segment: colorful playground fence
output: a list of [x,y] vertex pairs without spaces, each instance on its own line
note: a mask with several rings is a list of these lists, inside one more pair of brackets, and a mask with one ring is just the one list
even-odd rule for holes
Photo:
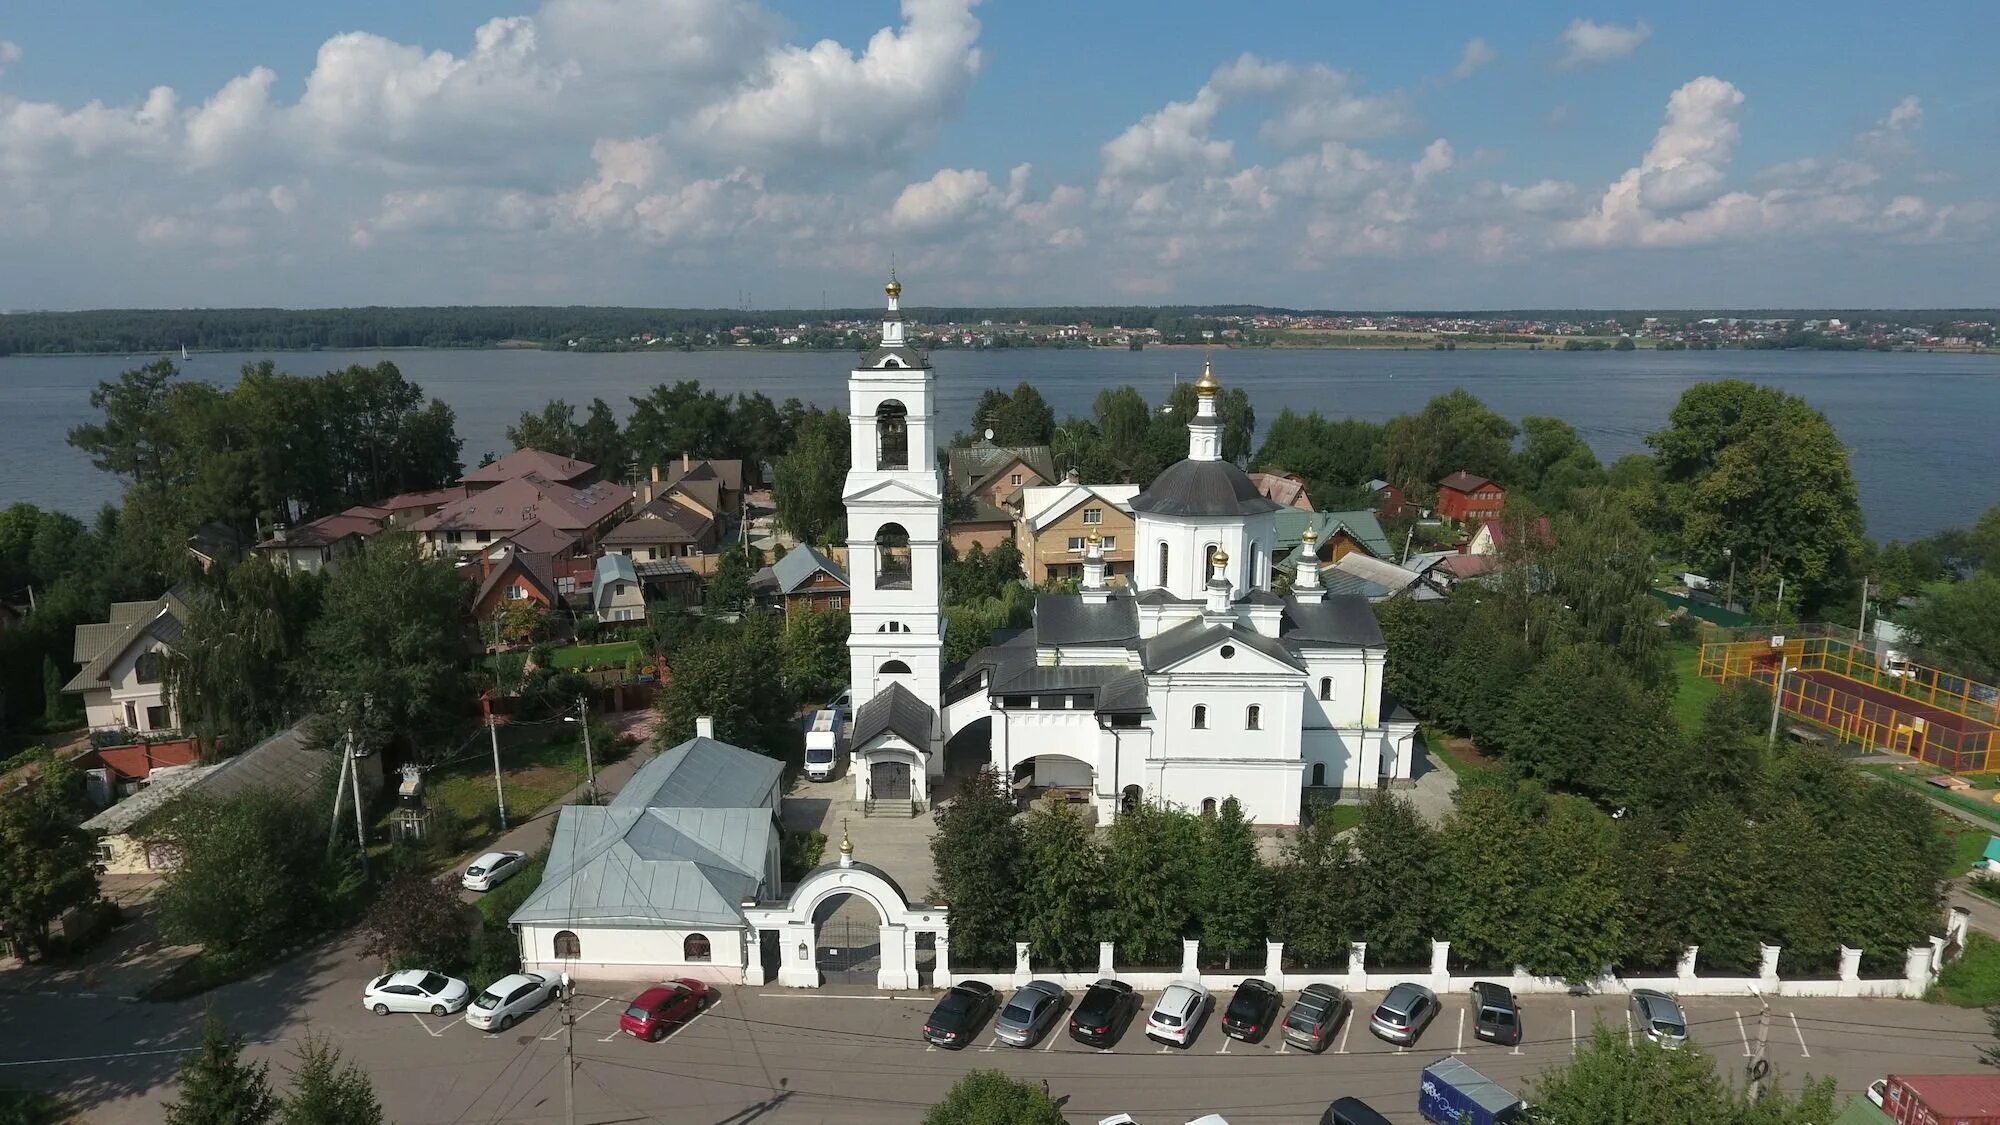
[[1721,631],[1702,648],[1699,670],[1704,677],[1720,681],[1749,677],[1770,686],[1786,667],[1780,711],[1863,747],[1893,751],[1956,772],[2000,771],[2000,689],[1919,664],[1900,662],[1883,667],[1888,647],[1837,625],[1798,626],[1763,626]]

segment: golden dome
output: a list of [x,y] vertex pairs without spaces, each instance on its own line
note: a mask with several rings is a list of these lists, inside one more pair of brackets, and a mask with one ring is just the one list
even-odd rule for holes
[[1094,545],[1098,545],[1102,543],[1102,538],[1100,533],[1094,526],[1087,538],[1088,543]]
[[842,840],[839,849],[840,854],[844,857],[852,858],[854,851],[854,846],[851,840],[844,831]]
[[899,298],[902,290],[900,282],[893,277],[885,286],[885,291],[888,297],[893,299]]
[[1195,385],[1196,392],[1203,396],[1212,396],[1220,389],[1220,385],[1213,376],[1211,365],[1205,360],[1202,377]]
[[1212,556],[1212,565],[1220,567],[1226,567],[1229,562],[1229,556],[1225,549],[1217,549]]
[[1316,532],[1309,526],[1304,529],[1301,536],[1302,542],[1310,544],[1316,542],[1317,538]]

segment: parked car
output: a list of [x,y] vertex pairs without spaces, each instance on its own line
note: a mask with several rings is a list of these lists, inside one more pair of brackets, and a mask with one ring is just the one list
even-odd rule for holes
[[1069,1035],[1077,1041],[1091,1047],[1104,1048],[1114,1046],[1139,1010],[1141,998],[1128,984],[1115,979],[1105,978],[1095,982],[1086,990],[1068,1020]]
[[528,859],[526,853],[518,851],[494,851],[485,853],[475,859],[467,868],[461,881],[464,888],[477,891],[488,891],[525,867]]
[[1630,995],[1631,1010],[1640,1031],[1646,1038],[1664,1048],[1673,1049],[1682,1046],[1687,1041],[1687,1022],[1683,1010],[1671,996],[1651,989],[1634,989]]
[[705,982],[691,978],[680,978],[646,990],[639,994],[621,1015],[619,1021],[620,1030],[649,1042],[659,1042],[673,1025],[684,1023],[693,1018],[713,1002],[714,993]]
[[1221,1028],[1225,1035],[1248,1042],[1257,1042],[1276,1022],[1282,1003],[1281,993],[1270,983],[1258,978],[1247,978],[1238,985],[1220,1021]]
[[1322,1052],[1331,1044],[1335,1031],[1351,1009],[1351,1002],[1337,987],[1321,983],[1310,985],[1301,991],[1282,1023],[1283,1036],[1286,1041],[1314,1053]]
[[558,992],[561,984],[559,978],[537,973],[518,973],[501,978],[472,1000],[465,1013],[466,1022],[476,1028],[492,1031],[504,1031],[539,1008]]
[[1055,983],[1045,980],[1034,980],[1018,990],[1001,1010],[995,1022],[995,1033],[999,1041],[1018,1047],[1032,1047],[1062,1013],[1067,997],[1065,990]]
[[1433,991],[1424,986],[1409,982],[1395,984],[1376,1009],[1370,1021],[1370,1030],[1381,1039],[1399,1045],[1413,1045],[1439,1009],[1439,1003]]
[[1887,1079],[1883,1078],[1872,1081],[1866,1089],[1866,1095],[1869,1101],[1879,1108],[1885,1107]]
[[1387,1118],[1360,1099],[1349,1097],[1342,1097],[1331,1104],[1320,1118],[1320,1125],[1392,1125]]
[[395,1012],[428,1012],[436,1017],[452,1014],[465,1007],[470,999],[470,990],[466,982],[430,970],[408,969],[385,974],[371,981],[364,989],[363,1005],[380,1016]]
[[1170,982],[1155,1004],[1146,1024],[1146,1036],[1169,1044],[1185,1047],[1190,1043],[1213,1001],[1207,989],[1197,981],[1181,979]]
[[1474,1014],[1474,1033],[1477,1038],[1508,1046],[1515,1046],[1521,1041],[1522,1033],[1518,1008],[1510,989],[1500,984],[1482,981],[1472,984],[1471,1008]]
[[932,1044],[950,1049],[957,1049],[968,1045],[997,1004],[997,994],[992,986],[978,981],[966,981],[952,986],[941,997],[923,1026],[923,1038]]

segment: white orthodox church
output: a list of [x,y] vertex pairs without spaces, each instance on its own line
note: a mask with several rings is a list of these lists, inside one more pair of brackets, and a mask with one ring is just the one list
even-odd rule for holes
[[1101,823],[1142,800],[1205,810],[1234,795],[1258,824],[1296,825],[1307,794],[1371,789],[1411,780],[1416,721],[1383,695],[1384,641],[1367,600],[1326,594],[1309,541],[1287,597],[1271,590],[1277,504],[1263,497],[1241,468],[1223,459],[1214,374],[1203,369],[1187,459],[1168,468],[1134,500],[1136,561],[1132,587],[1111,587],[1097,537],[1087,542],[1080,593],[1038,597],[1032,629],[981,650],[944,682],[941,596],[942,482],[936,460],[935,375],[926,357],[908,345],[899,309],[900,284],[890,281],[882,346],[868,355],[850,378],[853,459],[845,490],[849,534],[852,691],[858,704],[851,741],[857,800],[928,802],[931,782],[944,774],[946,739],[986,723],[995,769],[1021,786],[1057,789],[1095,805]]

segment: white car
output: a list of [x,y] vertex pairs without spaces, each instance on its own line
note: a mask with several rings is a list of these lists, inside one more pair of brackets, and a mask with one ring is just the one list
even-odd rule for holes
[[1211,1004],[1211,998],[1207,989],[1198,982],[1184,979],[1171,982],[1160,996],[1147,1020],[1146,1035],[1163,1042],[1184,1047],[1188,1045]]
[[462,886],[469,890],[488,891],[527,866],[527,853],[516,851],[495,851],[483,854],[475,859],[467,868],[462,879]]
[[1886,1088],[1886,1078],[1877,1079],[1870,1083],[1866,1090],[1867,1099],[1877,1107],[1885,1108]]
[[430,970],[410,969],[388,973],[374,979],[364,990],[363,1006],[381,1016],[394,1012],[427,1012],[438,1017],[454,1013],[467,1006],[471,992],[466,982]]
[[466,1022],[475,1028],[491,1031],[503,1031],[517,1023],[547,1002],[561,988],[559,979],[536,973],[517,973],[497,980],[472,1001],[465,1013]]

